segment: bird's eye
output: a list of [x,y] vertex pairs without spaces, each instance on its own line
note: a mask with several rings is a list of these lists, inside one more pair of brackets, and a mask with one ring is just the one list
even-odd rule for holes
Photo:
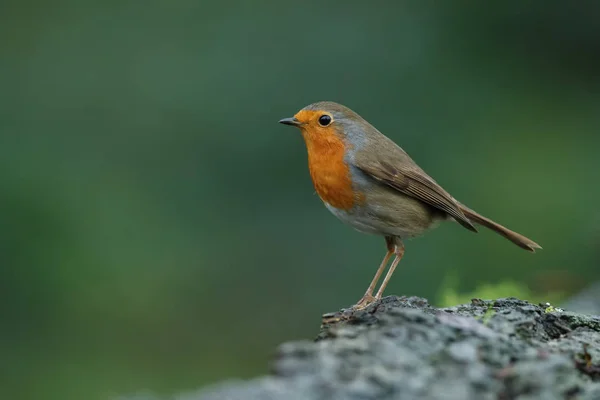
[[318,120],[320,126],[324,127],[328,126],[331,122],[332,120],[331,116],[325,114],[325,115],[320,116]]

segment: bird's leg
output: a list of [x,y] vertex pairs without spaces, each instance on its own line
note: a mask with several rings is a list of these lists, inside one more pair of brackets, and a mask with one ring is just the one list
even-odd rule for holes
[[373,292],[377,283],[381,276],[389,260],[394,253],[389,251],[388,251],[385,256],[374,277],[372,281],[367,290],[363,296],[353,307],[355,309],[361,309],[375,301],[375,297],[373,297]]
[[372,281],[364,295],[352,308],[355,309],[361,309],[367,306],[376,300],[373,296],[373,292],[389,260],[394,253],[395,246],[393,237],[386,237],[386,243],[388,250],[375,275]]
[[380,300],[387,285],[395,269],[402,258],[404,254],[405,249],[404,245],[401,240],[397,239],[395,243],[395,250],[394,248],[395,257],[384,279],[384,280],[375,296],[375,301]]

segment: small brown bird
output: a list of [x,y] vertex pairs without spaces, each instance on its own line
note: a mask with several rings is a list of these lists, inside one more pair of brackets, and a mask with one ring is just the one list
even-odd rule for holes
[[[403,239],[415,237],[436,226],[439,221],[454,220],[467,229],[476,232],[475,223],[495,231],[523,249],[533,252],[542,247],[533,241],[477,213],[456,200],[420,168],[405,151],[352,110],[340,104],[325,101],[308,105],[291,118],[284,118],[278,122],[300,128],[307,148],[309,169],[316,192],[329,210],[338,218],[361,232],[385,236],[387,252],[364,296],[354,305],[353,309],[360,309],[380,299],[396,267],[404,255]],[[374,290],[391,256],[395,257],[377,293],[373,296]]]

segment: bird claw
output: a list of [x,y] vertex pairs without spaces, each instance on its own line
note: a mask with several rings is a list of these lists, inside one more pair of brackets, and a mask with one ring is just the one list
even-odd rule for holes
[[366,308],[370,305],[378,300],[377,298],[371,295],[365,294],[353,307],[352,305],[352,310],[356,311],[365,309]]

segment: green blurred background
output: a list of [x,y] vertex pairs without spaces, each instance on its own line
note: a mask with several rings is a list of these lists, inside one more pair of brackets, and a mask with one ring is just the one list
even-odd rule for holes
[[362,295],[385,251],[383,239],[354,232],[330,215],[315,194],[307,171],[306,152],[300,133],[276,122],[314,101],[333,100],[350,106],[407,150],[415,160],[454,196],[480,212],[538,241],[545,249],[532,256],[487,230],[475,235],[451,223],[407,244],[407,253],[386,294],[418,295],[440,305],[480,291],[493,296],[517,294],[536,299],[563,298],[599,277],[600,78],[600,2],[378,2],[188,1],[122,1],[78,0],[53,2],[4,0],[0,8],[0,398],[15,399],[105,399],[115,394],[147,389],[163,394],[192,389],[230,377],[252,377],[266,372],[275,347],[282,341],[315,337],[322,313],[349,306]]

